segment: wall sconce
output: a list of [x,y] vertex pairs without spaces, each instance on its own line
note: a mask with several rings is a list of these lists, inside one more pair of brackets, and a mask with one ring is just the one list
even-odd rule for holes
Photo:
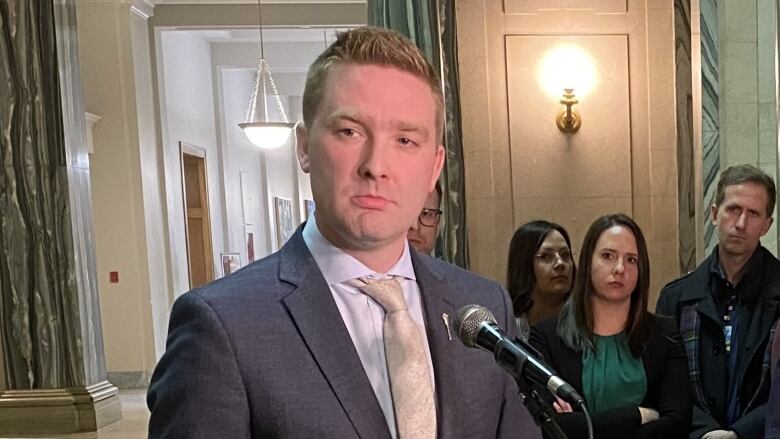
[[[583,50],[574,44],[563,44],[550,50],[545,56],[538,72],[538,81],[551,97],[557,98],[566,107],[559,111],[556,117],[556,124],[563,133],[570,134],[577,132],[582,123],[582,116],[572,107],[576,104],[594,88],[596,81],[596,75],[594,66],[590,56]],[[561,89],[563,94],[561,99]]]
[[577,132],[581,125],[581,117],[577,111],[572,109],[573,105],[578,103],[578,101],[575,97],[574,90],[570,88],[566,88],[564,91],[563,97],[559,102],[567,107],[561,110],[558,114],[556,119],[556,123],[559,129],[563,132],[569,134]]

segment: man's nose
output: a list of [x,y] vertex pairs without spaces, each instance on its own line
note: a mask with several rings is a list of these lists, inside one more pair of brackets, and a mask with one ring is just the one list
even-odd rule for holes
[[744,229],[746,225],[747,221],[747,213],[748,212],[744,211],[739,215],[735,224],[735,227],[739,229]]
[[368,138],[364,145],[358,172],[364,177],[377,179],[386,177],[387,173],[387,148],[383,147],[380,142],[373,138]]

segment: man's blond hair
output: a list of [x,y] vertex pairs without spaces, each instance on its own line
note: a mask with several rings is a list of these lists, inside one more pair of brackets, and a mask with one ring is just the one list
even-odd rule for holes
[[335,42],[330,45],[311,65],[307,75],[303,98],[303,117],[306,128],[311,127],[324,93],[324,88],[330,68],[335,65],[353,64],[360,65],[377,65],[393,67],[418,77],[430,86],[436,105],[436,127],[437,141],[441,139],[444,122],[444,107],[442,90],[438,75],[420,50],[408,39],[391,30],[372,27],[361,27],[339,33]]

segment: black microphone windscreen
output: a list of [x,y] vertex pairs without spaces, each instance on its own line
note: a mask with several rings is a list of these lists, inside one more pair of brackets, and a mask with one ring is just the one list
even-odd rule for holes
[[458,310],[454,321],[456,330],[459,338],[467,347],[476,347],[477,336],[480,328],[483,322],[492,323],[496,323],[496,319],[490,310],[481,305],[471,304],[462,307]]

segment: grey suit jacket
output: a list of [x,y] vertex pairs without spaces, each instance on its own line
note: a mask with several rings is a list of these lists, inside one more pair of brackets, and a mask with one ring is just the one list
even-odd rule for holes
[[[146,400],[151,412],[149,438],[347,438],[390,439],[387,424],[328,286],[304,242],[300,229],[280,251],[233,274],[181,296],[173,306],[166,351],[156,367]],[[498,285],[440,261],[412,252],[412,259],[421,292],[435,378],[438,438],[474,438],[541,437],[519,400],[517,387],[511,377],[494,364],[491,354],[467,348],[458,340],[452,327],[451,339],[442,315],[454,316],[458,307],[475,302],[492,309],[500,325],[513,332],[514,321],[507,293]]]

